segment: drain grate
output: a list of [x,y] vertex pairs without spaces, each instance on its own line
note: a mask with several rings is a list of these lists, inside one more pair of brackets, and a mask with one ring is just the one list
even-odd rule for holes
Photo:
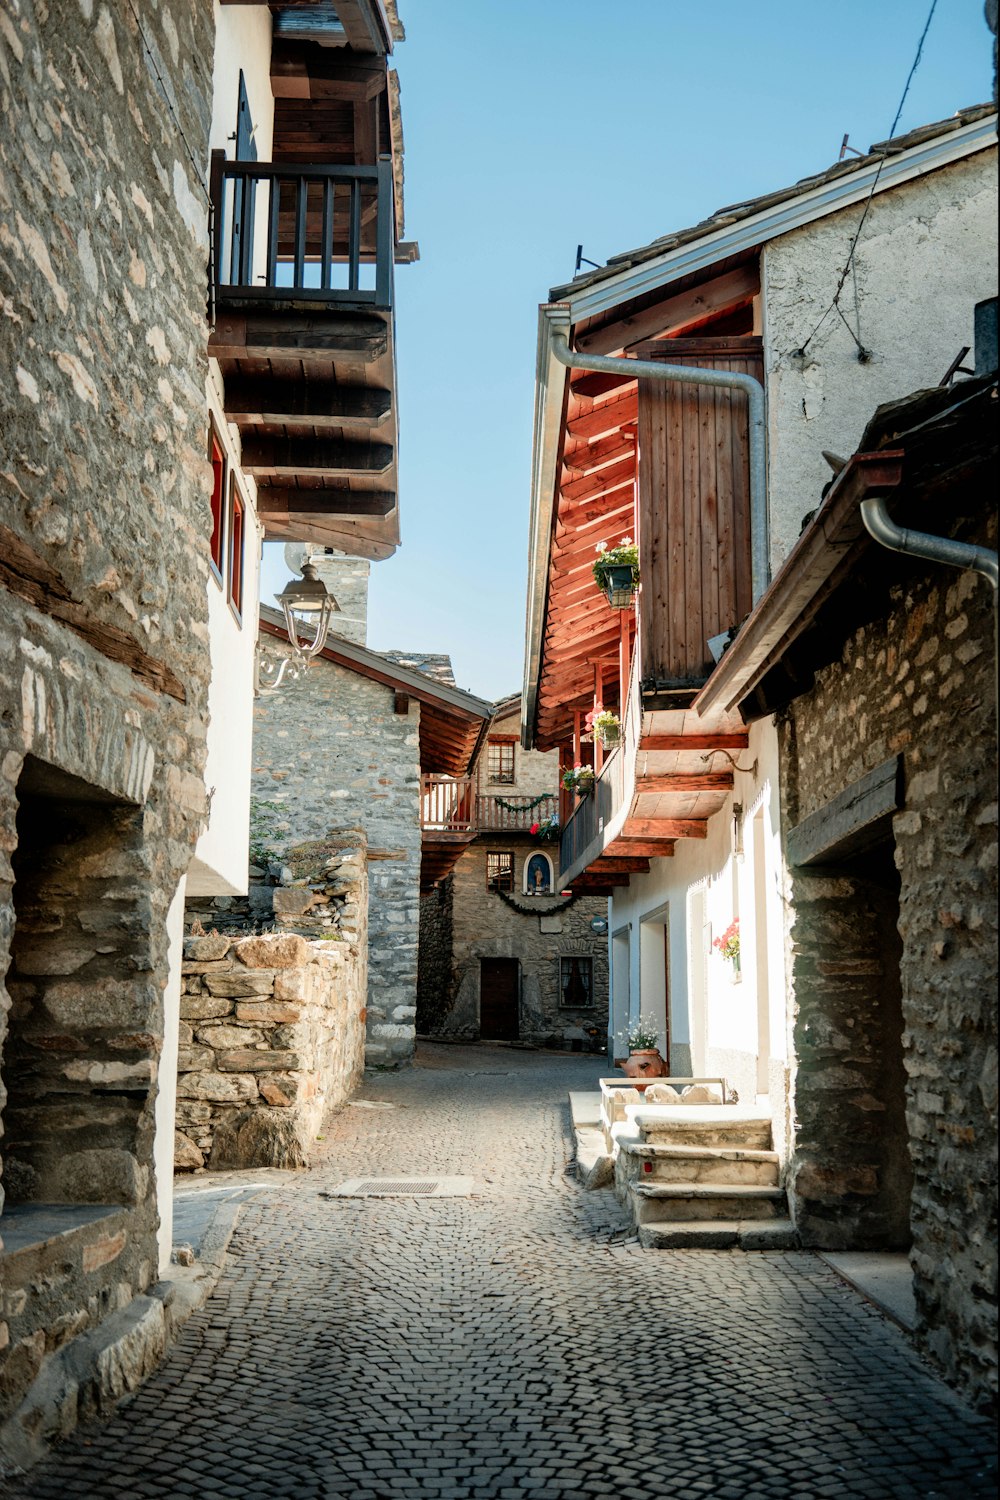
[[373,1180],[359,1183],[354,1190],[354,1195],[364,1195],[368,1196],[394,1194],[431,1194],[437,1191],[438,1185],[437,1180],[414,1181],[397,1181]]
[[403,1196],[438,1197],[469,1196],[473,1191],[474,1183],[471,1177],[450,1176],[434,1178],[412,1178],[398,1177],[354,1179],[343,1183],[325,1197],[370,1197]]

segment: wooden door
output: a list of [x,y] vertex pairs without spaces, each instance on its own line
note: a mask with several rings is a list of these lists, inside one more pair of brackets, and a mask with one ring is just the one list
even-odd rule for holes
[[481,974],[480,983],[480,1038],[486,1040],[517,1040],[519,1036],[519,1000],[520,980],[518,959],[506,958],[480,959]]
[[[752,607],[749,478],[748,403],[745,395],[735,390],[639,381],[638,533],[642,587],[642,678],[668,684],[699,684],[712,671],[708,639],[740,623]],[[753,337],[669,339],[635,346],[643,358],[658,358],[675,363],[762,376],[761,339]]]

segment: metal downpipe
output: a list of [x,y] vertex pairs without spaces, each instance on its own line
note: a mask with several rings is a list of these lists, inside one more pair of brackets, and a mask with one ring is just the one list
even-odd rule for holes
[[553,356],[568,368],[674,383],[685,383],[743,391],[748,396],[752,591],[755,606],[770,582],[768,548],[768,522],[764,388],[752,375],[651,361],[607,356],[593,356],[571,351],[563,333],[553,333],[550,346]]
[[860,511],[865,528],[875,541],[890,550],[962,569],[975,571],[989,582],[993,590],[995,723],[1000,724],[1000,698],[997,691],[1000,632],[998,628],[998,584],[1000,577],[997,552],[971,543],[964,543],[927,533],[900,527],[889,517],[885,499],[881,497],[869,497],[860,502]]

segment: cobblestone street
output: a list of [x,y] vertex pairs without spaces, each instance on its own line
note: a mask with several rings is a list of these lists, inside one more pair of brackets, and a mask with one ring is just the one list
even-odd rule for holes
[[[592,1088],[604,1061],[498,1048],[424,1047],[411,1070],[369,1077],[358,1099],[388,1103],[392,1108],[345,1107],[330,1123],[312,1169],[265,1191],[243,1207],[217,1291],[186,1326],[162,1368],[108,1424],[77,1433],[46,1464],[8,1490],[18,1497],[198,1497],[375,1500],[417,1497],[684,1497],[964,1497],[995,1494],[992,1425],[970,1413],[913,1353],[905,1337],[812,1254],[639,1250],[610,1191],[585,1194],[569,1172],[568,1089]],[[348,1177],[467,1173],[476,1179],[472,1198],[338,1199],[324,1196]]]

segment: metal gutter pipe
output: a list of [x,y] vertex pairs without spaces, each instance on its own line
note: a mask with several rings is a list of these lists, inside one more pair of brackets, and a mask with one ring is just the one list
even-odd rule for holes
[[749,405],[749,442],[752,596],[754,605],[766,590],[769,580],[765,402],[763,385],[755,378],[746,374],[645,360],[587,355],[571,351],[563,331],[554,331],[551,340],[551,352],[558,361],[569,368],[672,383],[683,383],[739,390],[747,394]]
[[989,582],[993,590],[994,640],[995,653],[994,668],[995,720],[1000,725],[1000,697],[997,692],[997,674],[1000,657],[998,650],[998,585],[1000,578],[997,551],[976,545],[900,527],[889,517],[884,497],[872,497],[861,501],[860,510],[865,528],[874,540],[888,549],[942,564],[975,571]]

